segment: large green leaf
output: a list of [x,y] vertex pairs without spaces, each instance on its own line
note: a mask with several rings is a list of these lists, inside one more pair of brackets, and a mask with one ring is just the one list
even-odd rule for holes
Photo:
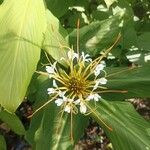
[[148,63],[146,63],[141,66],[137,67],[130,68],[132,67],[120,68],[115,67],[113,68],[107,68],[107,76],[108,82],[106,86],[111,90],[120,90],[127,91],[127,93],[107,93],[103,94],[104,97],[111,100],[118,99],[116,100],[126,99],[124,98],[140,97],[144,98],[150,96],[150,68],[150,64]]
[[[0,31],[1,29],[0,36],[0,69],[1,67],[0,76],[0,104],[8,110],[11,111],[15,111],[18,106],[22,101],[24,97],[29,83],[32,75],[36,68],[37,63],[40,57],[40,47],[42,43],[43,37],[43,33],[45,32],[46,24],[45,8],[44,5],[43,0],[5,0],[3,4],[0,7]],[[38,46],[35,45],[40,45]]]
[[[42,48],[50,55],[55,59],[61,63],[62,63],[61,57],[62,59],[62,57],[67,58],[66,50],[68,46],[68,45],[65,39],[60,33],[62,33],[64,36],[68,33],[64,33],[66,32],[61,26],[58,19],[49,11],[47,9],[47,29],[44,37],[45,37],[43,44],[43,47]],[[65,49],[64,47],[65,45]]]
[[12,131],[14,131],[16,134],[23,135],[25,134],[25,129],[21,121],[15,114],[2,109],[0,112],[0,120],[6,123]]
[[[105,100],[101,100],[101,102],[97,103],[96,106],[91,104],[89,105],[93,111],[90,115],[95,118],[99,124],[103,127],[106,132],[107,135],[110,139],[112,143],[115,150],[149,150],[150,148],[150,124],[139,115],[131,104],[127,102],[116,102],[118,101],[112,102],[108,102]],[[112,127],[112,131],[111,131],[101,122],[101,118],[111,129]]]

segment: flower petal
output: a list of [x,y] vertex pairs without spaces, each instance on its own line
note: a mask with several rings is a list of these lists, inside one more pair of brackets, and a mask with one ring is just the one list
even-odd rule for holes
[[49,88],[47,89],[48,93],[48,94],[52,94],[56,93],[56,90],[53,88]]
[[103,77],[98,80],[100,82],[98,83],[103,85],[107,83],[107,79]]
[[57,88],[58,86],[55,79],[54,81],[53,79],[53,87]]
[[99,101],[101,98],[102,97],[98,94],[94,94],[94,99],[95,101]]
[[68,53],[68,57],[71,61],[72,60],[76,58],[78,59],[78,54],[74,52],[72,51],[74,50],[69,50]]
[[71,107],[68,105],[66,105],[64,111],[70,113],[71,111]]
[[83,62],[92,62],[92,59],[90,57],[89,59],[90,55],[88,54],[85,55],[83,51],[81,55],[82,56]]
[[80,103],[80,99],[78,99],[73,102],[76,106],[77,105]]
[[54,68],[50,66],[46,66],[46,71],[50,74],[56,73],[55,72]]
[[80,105],[80,112],[84,114],[85,112],[86,114],[87,109],[86,105],[83,105],[85,104],[81,102]]
[[61,106],[63,103],[64,102],[63,99],[57,98],[59,99],[55,100],[55,102],[57,106]]

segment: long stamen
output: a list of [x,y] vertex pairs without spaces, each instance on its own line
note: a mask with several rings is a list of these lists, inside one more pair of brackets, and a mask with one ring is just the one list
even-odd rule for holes
[[31,115],[27,117],[30,118],[34,116],[32,115],[34,115],[39,111],[46,106],[55,99],[58,95],[57,93],[53,98],[42,105],[42,106],[35,110],[35,112]]
[[[84,72],[83,75],[86,79],[92,74],[96,67],[103,58],[107,56],[107,55],[118,42],[120,40],[121,36],[120,32],[116,40],[111,47],[106,50],[103,55],[97,58],[89,64],[89,65]],[[87,72],[90,68],[90,73],[88,74]]]
[[102,91],[95,91],[98,93],[128,93],[128,91],[126,90],[106,90]]
[[93,110],[89,105],[85,103],[85,104],[90,110],[102,123],[111,131],[113,131],[113,129],[104,122],[100,117],[100,115],[99,117],[95,111],[93,111]]

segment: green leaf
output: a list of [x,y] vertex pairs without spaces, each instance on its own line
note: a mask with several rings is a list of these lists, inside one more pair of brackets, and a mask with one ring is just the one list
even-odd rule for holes
[[103,98],[104,97],[111,100],[115,99],[119,100],[128,98],[139,97],[143,98],[148,97],[150,96],[150,91],[149,93],[150,85],[150,64],[148,63],[146,63],[142,65],[144,66],[130,68],[132,67],[125,68],[121,67],[123,68],[107,68],[107,76],[108,82],[106,86],[108,87],[108,90],[120,90],[127,91],[127,93],[111,93],[107,93],[103,94]]
[[[43,43],[43,49],[56,60],[60,62],[61,63],[63,63],[63,60],[61,60],[62,57],[67,58],[67,54],[66,51],[67,53],[66,47],[68,47],[68,45],[65,39],[64,38],[60,33],[64,33],[65,31],[61,26],[58,19],[49,11],[47,9],[47,29],[45,35],[45,39]],[[64,45],[65,47],[65,48],[63,47]]]
[[[52,105],[51,103],[51,106],[46,107],[45,106],[44,111],[40,121],[39,118],[40,117],[36,115],[33,119],[31,123],[31,125],[26,137],[29,142],[33,141],[32,142],[32,145],[34,142],[34,148],[38,150],[45,149],[45,150],[58,149],[71,149],[73,148],[73,144],[71,141],[71,136],[70,138],[71,133],[71,129],[70,128],[71,124],[70,119],[70,115],[66,114],[65,113],[63,117],[61,117],[60,109],[54,104]],[[79,139],[83,133],[84,129],[87,124],[87,118],[84,118],[86,117],[79,115],[81,116],[74,116],[73,119],[73,131],[72,131],[75,142],[76,143]],[[75,131],[79,130],[78,131],[78,132]],[[82,120],[82,125],[81,123]]]
[[[116,102],[118,101],[112,102],[108,102],[105,100],[100,100],[102,101],[96,104],[98,105],[89,105],[93,111],[90,115],[95,118],[98,123],[103,127],[107,135],[110,139],[112,143],[115,150],[146,150],[150,149],[150,141],[149,143],[150,137],[150,124],[139,115],[131,104],[127,102]],[[110,127],[113,128],[111,132],[101,121],[101,119]]]
[[7,149],[6,146],[6,142],[3,136],[1,134],[0,136],[0,150],[6,150]]
[[16,134],[23,135],[25,134],[25,130],[23,125],[19,118],[13,113],[7,111],[2,109],[0,112],[0,120],[1,120],[7,124],[11,130],[15,132]]
[[[93,22],[90,24],[81,28],[80,31],[80,39],[79,46],[82,51],[87,51],[85,52],[89,53],[94,56],[95,55],[99,53],[100,51],[108,48],[113,44],[117,37],[119,32],[120,32],[120,28],[119,26],[121,22],[121,20],[120,16],[117,15],[105,20],[101,21],[97,21]],[[73,45],[75,49],[76,48],[76,44],[77,32],[75,29],[74,31],[70,33],[69,37],[70,43],[70,45]]]
[[122,49],[128,49],[132,47],[133,46],[137,47],[137,34],[134,28],[134,26],[133,21],[128,21],[128,22],[122,30],[122,35],[123,33],[122,37],[123,35],[122,44]]
[[15,111],[16,109],[22,101],[24,97],[29,83],[31,79],[32,75],[36,69],[36,66],[40,57],[40,48],[43,38],[43,33],[45,32],[46,24],[45,8],[44,5],[43,0],[36,1],[34,0],[12,0],[6,1],[0,6],[0,30],[1,28],[0,37],[0,69],[1,67],[0,76],[1,81],[0,84],[0,104],[8,110],[11,111]]
[[145,32],[139,36],[138,39],[138,45],[141,50],[146,50],[150,51],[150,32]]
[[74,2],[74,0],[68,0],[70,1],[66,0],[60,0],[62,1],[58,0],[45,0],[46,2],[46,4],[48,8],[55,16],[60,17],[64,15],[67,11],[70,5],[71,7]]

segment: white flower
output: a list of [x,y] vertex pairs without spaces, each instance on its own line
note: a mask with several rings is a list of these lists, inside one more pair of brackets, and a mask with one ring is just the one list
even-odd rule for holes
[[54,62],[51,66],[46,66],[46,71],[50,74],[54,74],[56,69],[56,63],[58,62]]
[[101,63],[97,65],[94,71],[94,73],[96,77],[100,74],[101,70],[105,69],[103,68],[107,66],[106,65],[104,61],[101,62]]
[[73,102],[76,106],[77,105],[80,103],[80,99],[78,99]]
[[64,111],[70,113],[71,109],[70,105],[66,105]]
[[48,88],[47,90],[49,95],[52,94],[56,93],[56,90],[53,88]]
[[97,80],[96,81],[96,82],[93,89],[94,90],[98,88],[99,84],[103,85],[107,83],[107,79],[103,77]]
[[76,58],[78,59],[78,57],[79,57],[77,53],[76,53],[71,50],[69,51],[68,52],[68,57],[71,61],[72,60]]
[[56,73],[55,72],[54,68],[50,66],[46,66],[46,71],[50,74]]
[[101,96],[95,93],[96,94],[90,94],[87,98],[88,101],[92,100],[96,101],[100,101],[98,100],[101,99]]
[[63,99],[59,98],[56,100],[55,101],[55,102],[57,106],[61,106],[63,103],[64,102]]
[[103,85],[107,83],[107,79],[103,77],[98,80],[100,82],[98,83]]
[[85,106],[83,102],[81,102],[80,105],[80,112],[84,114],[85,112],[86,114],[87,109],[86,104]]
[[57,89],[58,86],[55,79],[54,81],[53,79],[53,87],[56,87]]
[[61,97],[66,97],[64,96],[66,92],[64,91],[59,90],[58,94],[60,98]]
[[88,54],[85,55],[83,51],[82,53],[82,58],[83,62],[91,62],[92,60],[90,57],[89,59],[90,55]]

